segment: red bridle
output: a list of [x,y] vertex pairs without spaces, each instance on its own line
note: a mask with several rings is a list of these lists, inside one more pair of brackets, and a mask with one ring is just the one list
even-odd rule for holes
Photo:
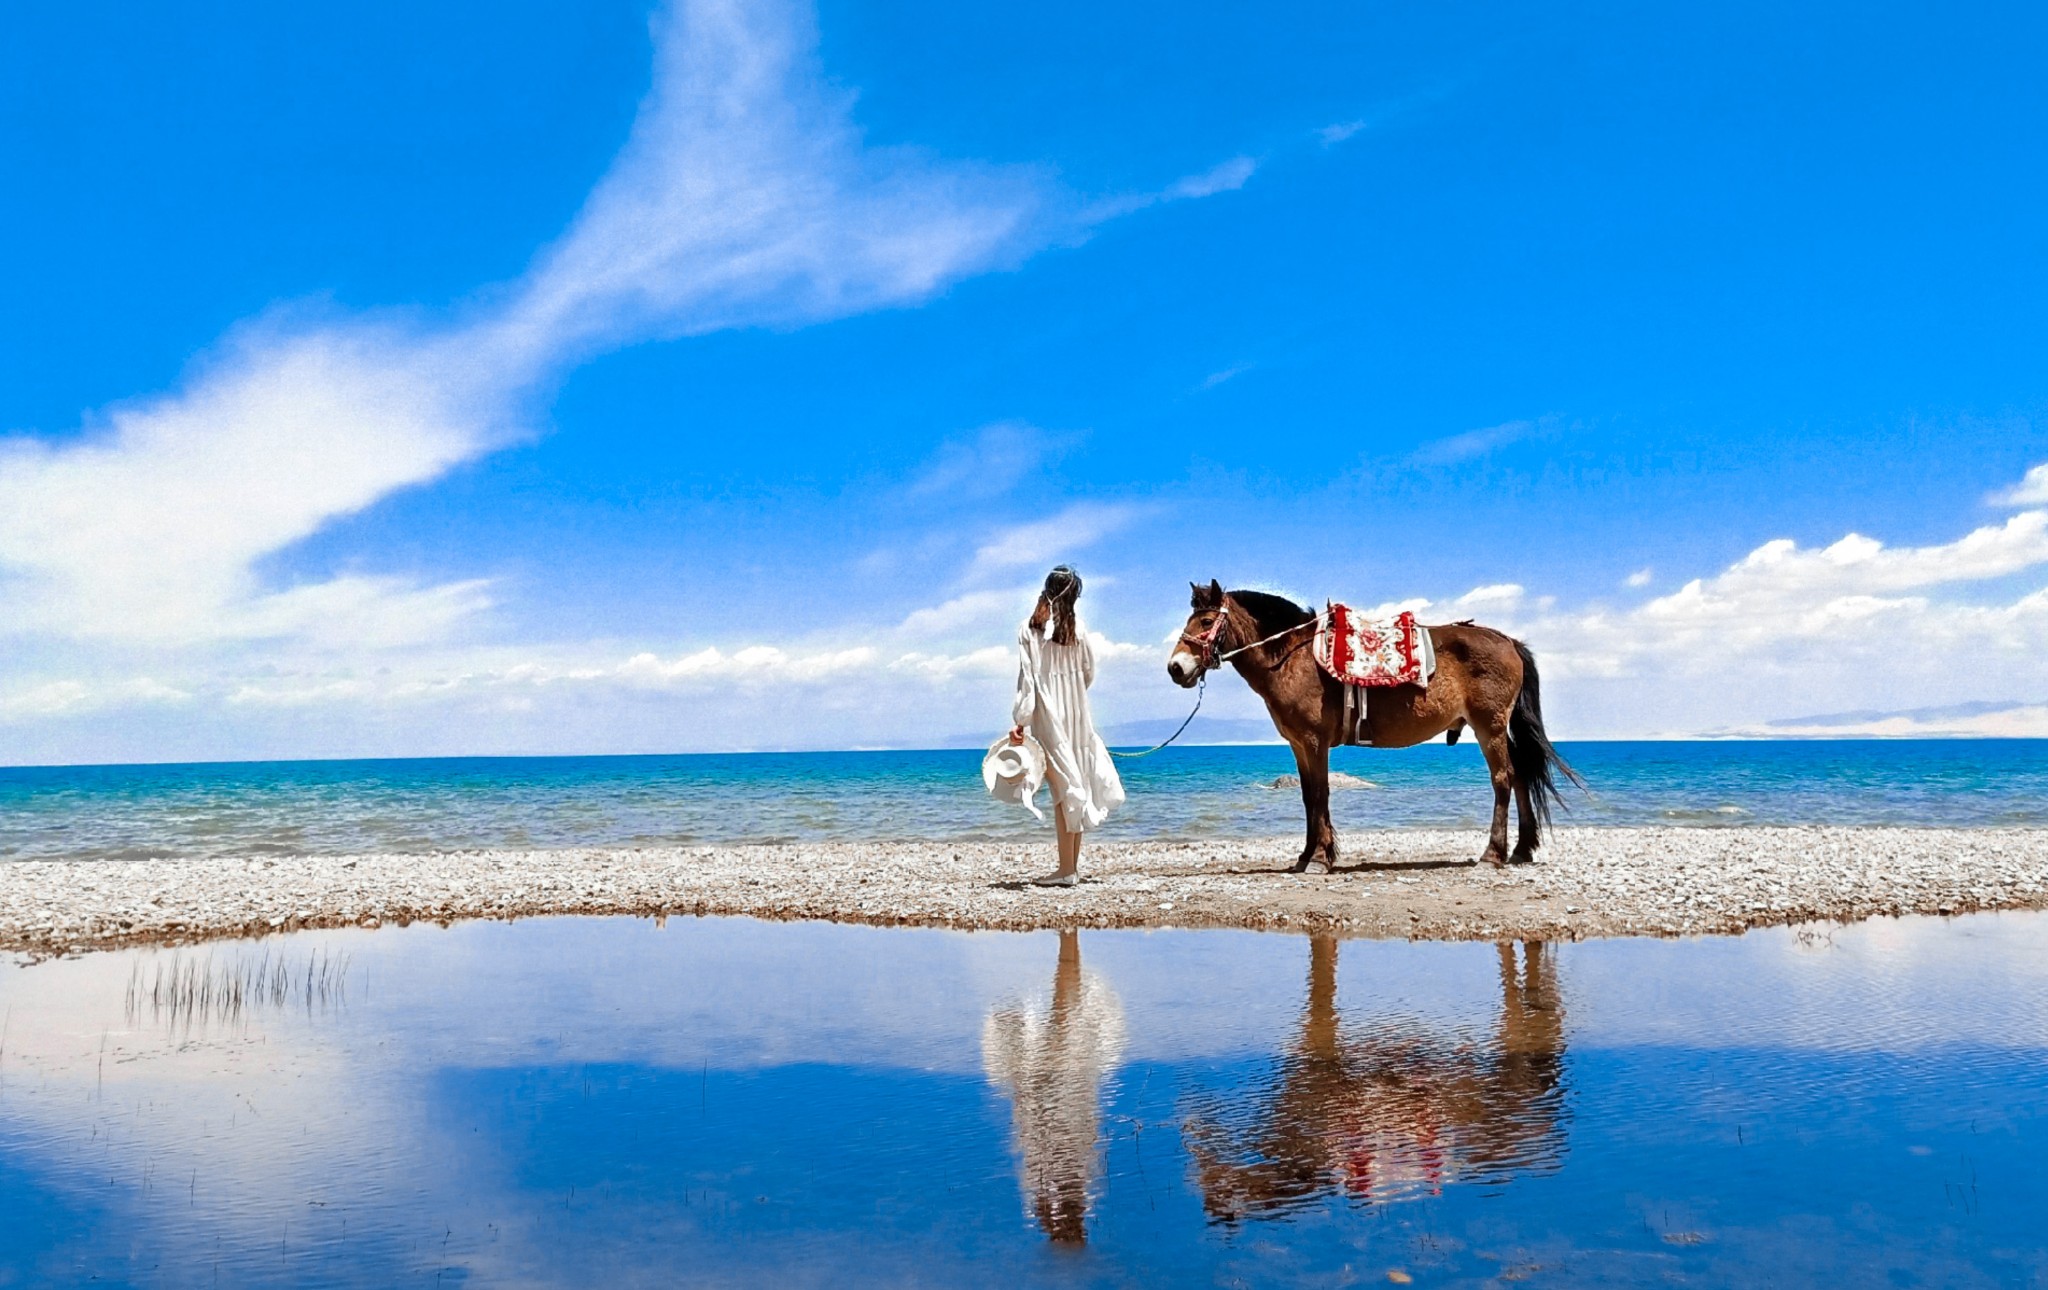
[[1182,643],[1198,647],[1197,658],[1199,666],[1205,671],[1221,666],[1217,648],[1221,633],[1228,620],[1228,606],[1219,607],[1211,626],[1203,633],[1196,635],[1184,631],[1181,636]]
[[1246,645],[1224,652],[1218,650],[1221,632],[1228,619],[1229,607],[1227,603],[1218,612],[1209,628],[1199,636],[1183,631],[1180,638],[1182,643],[1197,647],[1198,663],[1203,672],[1217,668],[1228,659],[1306,629],[1316,627],[1321,619],[1312,617],[1291,627],[1286,628]]

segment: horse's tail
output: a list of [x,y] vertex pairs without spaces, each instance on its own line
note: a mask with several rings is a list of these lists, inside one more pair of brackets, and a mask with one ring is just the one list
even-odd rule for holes
[[1518,783],[1526,788],[1539,831],[1549,829],[1553,805],[1563,805],[1556,775],[1560,773],[1583,791],[1585,782],[1554,748],[1545,731],[1541,710],[1540,679],[1535,657],[1525,644],[1516,639],[1513,643],[1522,663],[1523,680],[1509,720],[1508,749],[1511,768]]

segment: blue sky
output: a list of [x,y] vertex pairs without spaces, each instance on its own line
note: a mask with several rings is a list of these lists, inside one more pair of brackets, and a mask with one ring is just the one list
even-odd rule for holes
[[[1526,636],[1546,662],[1554,727],[1568,736],[1804,731],[1817,713],[1993,707],[1890,719],[1884,730],[2048,734],[2048,508],[2047,290],[2047,18],[2026,7],[1295,6],[1278,15],[1202,6],[677,5],[207,5],[118,14],[47,6],[14,16],[0,51],[0,254],[0,761],[932,744],[1000,725],[1013,628],[1046,564],[1068,558],[1091,579],[1084,609],[1112,657],[1099,704],[1109,722],[1182,711],[1160,663],[1192,577],[1490,621]],[[1241,687],[1218,697],[1223,716],[1255,713]]]

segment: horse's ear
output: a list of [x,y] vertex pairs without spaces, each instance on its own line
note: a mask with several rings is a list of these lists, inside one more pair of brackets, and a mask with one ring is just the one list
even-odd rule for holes
[[1220,607],[1224,604],[1226,594],[1219,581],[1212,579],[1207,593],[1213,606]]
[[1191,608],[1198,611],[1220,606],[1222,593],[1219,585],[1213,579],[1211,584],[1207,587],[1191,582]]

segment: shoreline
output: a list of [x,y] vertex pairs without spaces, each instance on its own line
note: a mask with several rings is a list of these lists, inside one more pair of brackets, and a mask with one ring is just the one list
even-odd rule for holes
[[1136,927],[1326,930],[1349,936],[1403,939],[1580,939],[1590,936],[1731,934],[1762,926],[1900,915],[2048,908],[2048,828],[1730,827],[1561,828],[1530,865],[1495,870],[1472,862],[1482,839],[1472,830],[1384,830],[1354,835],[1335,875],[1289,874],[1297,840],[1105,843],[1084,850],[1080,888],[1042,891],[1022,880],[1051,866],[1050,844],[904,842],[548,850],[246,859],[0,862],[0,951],[39,957],[142,944],[183,944],[312,928],[568,915],[711,915],[994,930]]

